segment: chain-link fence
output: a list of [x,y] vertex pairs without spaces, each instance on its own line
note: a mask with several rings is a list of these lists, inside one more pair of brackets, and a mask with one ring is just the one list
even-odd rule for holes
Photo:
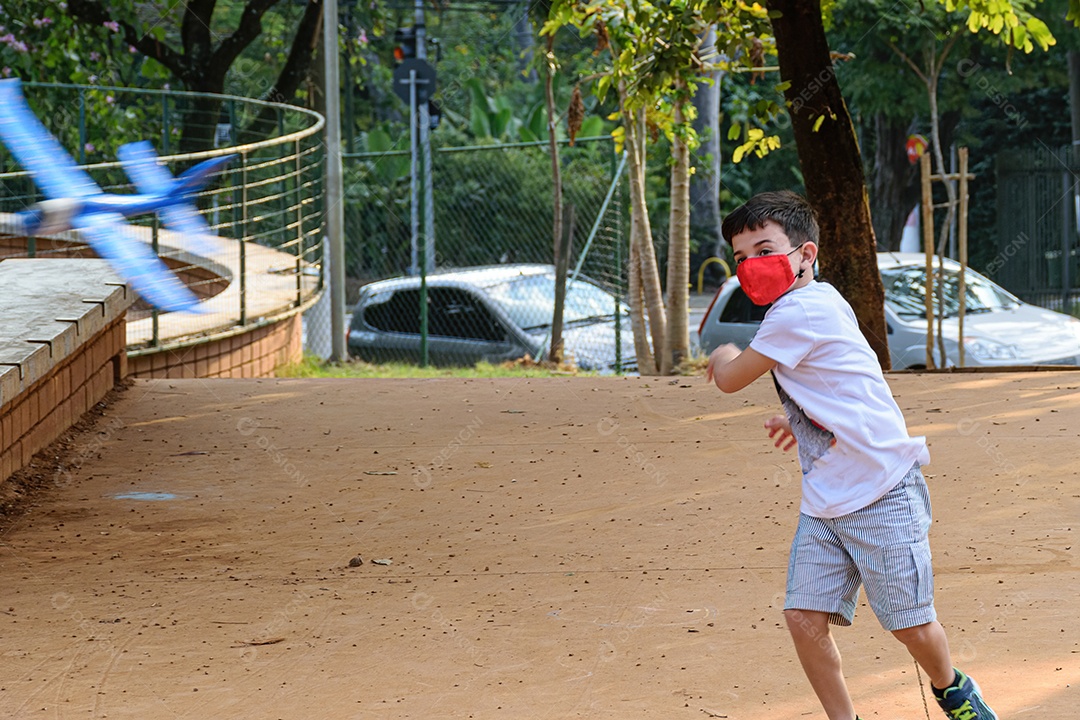
[[[129,350],[177,344],[262,320],[307,303],[320,287],[323,179],[321,131],[323,120],[318,114],[293,106],[228,96],[123,88],[25,83],[23,91],[34,113],[105,193],[127,193],[136,191],[121,165],[113,160],[121,144],[149,138],[161,154],[161,163],[175,175],[202,160],[231,153],[237,156],[195,199],[213,234],[201,244],[214,250],[211,256],[196,253],[186,238],[159,225],[155,214],[130,220],[129,239],[148,243],[200,299],[201,313],[160,313],[139,302],[128,313]],[[23,238],[0,230],[0,257],[93,257],[93,253],[77,233],[63,233],[45,238]],[[0,148],[0,213],[17,213],[46,198],[5,148]]]
[[[357,304],[350,331],[350,353],[368,360],[420,361],[426,339],[429,361],[438,364],[461,364],[545,356],[550,345],[556,289],[554,261],[552,160],[546,142],[433,150],[434,261],[426,283],[427,304],[423,304],[411,228],[409,153],[403,152],[346,154],[346,268]],[[610,138],[589,138],[558,148],[564,206],[572,206],[573,230],[568,266],[569,282],[565,303],[563,336],[567,357],[583,368],[614,372],[634,367],[632,340],[625,304],[625,227],[623,166]]]
[[1026,302],[1080,316],[1080,192],[1075,181],[1080,168],[1080,148],[1074,146],[1052,149],[1044,146],[1033,149],[1003,152],[997,156],[998,230],[997,253],[986,266],[987,273]]

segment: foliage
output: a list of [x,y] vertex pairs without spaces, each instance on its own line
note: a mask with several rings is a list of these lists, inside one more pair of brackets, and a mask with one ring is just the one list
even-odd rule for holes
[[[551,263],[551,247],[543,228],[549,226],[552,202],[550,162],[543,146],[463,149],[433,153],[433,173],[438,257],[437,264],[442,267],[495,264],[501,261]],[[381,129],[365,135],[368,152],[345,164],[347,267],[349,276],[369,278],[399,275],[408,269],[410,255],[409,158],[406,152],[388,151],[390,135]],[[564,197],[577,207],[576,251],[581,246],[610,183],[612,170],[610,141],[579,142],[572,148],[560,148],[565,177]]]
[[340,363],[328,363],[309,353],[301,362],[284,366],[276,371],[277,377],[312,378],[361,378],[365,379],[406,378],[435,378],[444,377],[467,378],[489,378],[493,377],[528,378],[578,376],[593,376],[597,374],[575,369],[549,367],[545,364],[530,363],[525,361],[503,363],[498,365],[482,362],[472,367],[425,367],[404,363],[383,363],[376,365],[356,360]]
[[[710,2],[703,0],[626,4],[612,0],[592,0],[588,2],[564,0],[553,4],[550,18],[540,32],[547,35],[566,25],[576,27],[582,37],[599,36],[594,93],[603,102],[611,90],[623,87],[624,113],[644,109],[649,127],[670,137],[676,134],[686,137],[692,150],[697,139],[691,125],[694,116],[690,112],[680,128],[671,123],[675,105],[691,98],[699,83],[708,81],[706,71],[712,68],[753,68],[759,50],[771,48],[766,11],[760,4],[729,0]],[[701,36],[710,25],[717,26],[716,54],[708,57],[699,55]],[[780,107],[774,98],[764,99],[758,109],[766,116],[779,114]],[[754,148],[761,146],[766,153],[770,141],[755,134]]]

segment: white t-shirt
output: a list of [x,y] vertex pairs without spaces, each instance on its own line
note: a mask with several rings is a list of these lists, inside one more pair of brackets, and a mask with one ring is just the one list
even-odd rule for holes
[[774,374],[781,388],[809,419],[831,433],[836,442],[808,463],[804,458],[801,513],[828,519],[844,515],[873,503],[898,484],[916,461],[925,466],[930,458],[924,437],[909,437],[904,419],[882,374],[878,359],[861,333],[851,307],[831,284],[814,281],[783,295],[770,307],[749,347],[777,362]]

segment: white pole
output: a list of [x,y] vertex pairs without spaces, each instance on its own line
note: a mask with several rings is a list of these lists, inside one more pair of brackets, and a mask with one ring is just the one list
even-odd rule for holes
[[[425,272],[434,273],[436,261],[434,229],[434,214],[431,147],[430,142],[430,119],[428,101],[418,103],[419,141],[423,167],[423,241],[425,245]],[[427,60],[426,43],[426,27],[423,0],[414,0],[414,21],[416,44],[416,58],[423,60]],[[426,94],[430,97],[434,88],[429,87]]]
[[325,69],[326,141],[326,226],[333,260],[329,277],[331,302],[332,362],[340,362],[348,358],[345,338],[345,280],[343,192],[341,146],[338,28],[338,11],[337,0],[325,0],[323,18],[323,49]]

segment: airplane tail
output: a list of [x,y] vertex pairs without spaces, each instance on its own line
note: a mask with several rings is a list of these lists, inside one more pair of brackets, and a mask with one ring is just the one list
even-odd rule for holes
[[194,166],[175,178],[163,167],[157,164],[157,156],[148,140],[124,145],[119,149],[118,154],[125,171],[140,193],[159,196],[162,200],[158,212],[167,228],[182,235],[192,251],[201,255],[214,255],[214,250],[205,239],[213,235],[192,201],[191,196],[204,187],[211,175],[218,171],[236,155],[231,155],[209,159]]
[[166,169],[157,164],[157,156],[150,142],[141,141],[123,145],[118,152],[120,160],[126,172],[140,193],[159,195],[179,200],[202,189],[212,175],[220,170],[236,156],[234,154],[208,159],[193,166],[174,179]]
[[190,168],[177,177],[171,194],[185,194],[197,192],[203,188],[211,176],[220,170],[236,156],[234,154],[205,160]]

